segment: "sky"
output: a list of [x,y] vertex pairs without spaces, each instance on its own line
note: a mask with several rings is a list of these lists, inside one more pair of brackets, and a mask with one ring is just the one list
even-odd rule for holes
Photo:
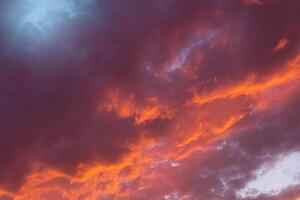
[[85,0],[0,0],[0,200],[300,200],[300,0]]

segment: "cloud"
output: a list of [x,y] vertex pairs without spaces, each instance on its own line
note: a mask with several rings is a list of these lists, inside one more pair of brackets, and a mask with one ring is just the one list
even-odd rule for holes
[[[180,196],[187,199],[235,199],[235,192],[252,179],[251,172],[264,162],[274,159],[278,154],[298,149],[297,135],[299,114],[296,109],[298,104],[299,52],[299,2],[295,0],[287,1],[223,1],[217,0],[131,1],[91,1],[87,4],[72,0],[77,15],[66,14],[60,10],[46,15],[57,20],[42,30],[33,23],[20,24],[30,9],[31,3],[16,1],[0,2],[0,129],[0,186],[3,190],[3,198],[52,199],[77,198],[154,199],[158,198],[175,199]],[[64,191],[58,190],[54,185],[65,187]],[[248,6],[254,3],[262,6]]]
[[[196,199],[238,199],[237,192],[244,187],[251,180],[255,178],[253,173],[263,164],[275,161],[282,154],[287,154],[290,152],[299,151],[298,133],[300,128],[297,122],[299,112],[291,112],[290,109],[296,106],[299,102],[299,88],[297,88],[292,95],[285,98],[283,102],[278,102],[274,107],[280,106],[277,108],[271,109],[265,112],[260,112],[247,117],[240,123],[235,126],[247,126],[244,124],[248,122],[252,127],[242,131],[233,131],[240,129],[237,127],[231,131],[233,132],[224,139],[220,140],[208,150],[202,152],[200,151],[196,152],[177,167],[173,167],[167,163],[163,164],[159,168],[159,175],[154,181],[147,193],[137,194],[134,199],[161,199],[166,195],[176,192],[179,198]],[[295,189],[290,188],[275,196],[261,195],[254,199],[278,199],[287,198],[286,195],[291,195],[296,199],[297,195],[292,193],[297,193]],[[258,126],[252,126],[254,124]]]

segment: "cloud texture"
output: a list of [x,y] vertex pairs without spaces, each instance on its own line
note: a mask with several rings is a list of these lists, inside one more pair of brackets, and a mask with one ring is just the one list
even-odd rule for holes
[[165,0],[134,0],[130,1],[112,0],[86,1],[70,0],[72,7],[47,11],[47,16],[33,22],[22,20],[31,12],[41,12],[34,9],[34,1],[2,0],[0,7],[0,199],[32,200],[115,199],[223,200],[297,200],[300,196],[299,185],[288,187],[276,194],[261,194],[250,197],[241,197],[236,194],[254,178],[253,172],[263,164],[271,163],[281,155],[300,150],[299,104],[300,84],[300,2],[296,0]]

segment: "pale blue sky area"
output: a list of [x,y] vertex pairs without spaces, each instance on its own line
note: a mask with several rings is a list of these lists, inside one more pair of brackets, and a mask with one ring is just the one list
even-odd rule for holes
[[295,185],[300,183],[300,177],[299,179],[300,171],[300,152],[294,152],[280,157],[276,162],[263,165],[262,167],[255,172],[256,178],[247,184],[247,185],[243,190],[239,191],[238,195],[242,197],[255,196],[263,193],[266,194],[278,194],[282,190],[288,187],[288,186]]

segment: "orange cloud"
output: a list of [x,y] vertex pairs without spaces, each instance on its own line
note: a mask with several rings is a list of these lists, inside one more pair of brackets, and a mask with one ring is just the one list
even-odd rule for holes
[[120,90],[112,90],[108,92],[106,102],[101,105],[98,108],[100,112],[106,111],[107,112],[115,112],[120,118],[124,118],[133,117],[135,120],[136,125],[140,125],[148,121],[151,121],[157,119],[169,119],[173,118],[175,110],[170,107],[166,104],[160,102],[158,98],[154,97],[145,98],[147,99],[142,103],[137,103],[136,99],[134,95],[121,95]]
[[[123,118],[134,117],[135,121],[137,125],[159,118],[171,118],[175,120],[175,124],[170,131],[172,136],[166,140],[161,148],[160,145],[161,141],[148,137],[143,137],[136,143],[129,143],[127,147],[131,150],[122,160],[114,164],[96,163],[89,165],[82,163],[78,168],[78,173],[74,176],[70,176],[46,166],[40,165],[36,165],[34,172],[27,177],[23,186],[18,194],[9,194],[4,191],[0,194],[10,195],[16,200],[41,200],[46,193],[53,191],[59,192],[65,199],[96,199],[100,196],[105,197],[112,197],[116,199],[129,198],[136,192],[143,192],[150,188],[153,180],[160,176],[156,168],[161,162],[180,163],[195,153],[208,151],[215,142],[227,136],[237,123],[241,122],[250,109],[257,108],[260,110],[260,104],[272,104],[272,101],[266,101],[273,98],[273,94],[270,89],[275,88],[280,91],[290,92],[284,85],[295,84],[300,75],[299,66],[300,57],[297,57],[288,63],[285,69],[267,77],[260,81],[256,80],[255,76],[251,76],[242,82],[223,87],[218,88],[209,93],[197,94],[184,105],[185,111],[179,115],[171,110],[169,106],[160,102],[157,98],[149,98],[141,104],[138,104],[134,95],[122,95],[116,90],[108,94],[107,101],[99,107],[99,112],[115,112],[119,117]],[[239,99],[240,96],[246,96],[252,99],[250,102]]]
[[271,88],[284,84],[288,83],[297,79],[300,77],[300,66],[299,62],[300,60],[298,55],[294,60],[290,61],[286,67],[282,70],[277,72],[274,74],[264,78],[263,80],[258,80],[255,74],[251,75],[245,80],[239,83],[230,85],[216,89],[211,92],[206,92],[199,94],[194,95],[192,99],[187,101],[187,105],[200,105],[214,101],[218,99],[227,98],[233,98],[244,95],[248,96],[252,96]]

